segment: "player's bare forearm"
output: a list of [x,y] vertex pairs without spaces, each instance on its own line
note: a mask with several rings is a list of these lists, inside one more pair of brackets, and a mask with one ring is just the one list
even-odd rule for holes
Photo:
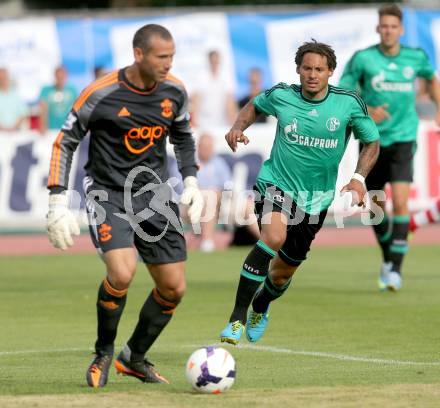
[[385,120],[390,118],[390,114],[387,110],[388,106],[387,104],[382,104],[384,105],[374,107],[372,106],[367,106],[368,112],[373,121],[378,124],[384,121]]
[[249,126],[255,122],[256,118],[256,113],[255,108],[253,104],[253,99],[251,99],[239,112],[237,117],[231,129],[243,131],[249,127]]
[[234,123],[232,127],[229,131],[225,136],[226,141],[233,152],[237,151],[237,143],[242,143],[246,146],[249,142],[249,139],[244,135],[243,131],[248,128],[251,124],[255,122],[256,118],[256,111],[255,109],[252,98],[240,111],[237,118]]
[[365,177],[367,176],[375,164],[377,160],[379,153],[380,149],[380,145],[379,141],[373,141],[375,142],[365,143],[360,153],[357,165],[355,172],[360,174]]
[[[380,149],[380,144],[378,140],[370,143],[365,143],[360,153],[355,173],[359,174],[365,178],[369,173],[377,161]],[[355,205],[363,207],[365,206],[366,187],[363,181],[360,180],[355,174],[347,185],[342,188],[341,193],[350,192],[352,197],[351,206]]]
[[436,76],[435,75],[432,79],[427,81],[427,89],[431,99],[436,104],[437,108],[437,110],[440,110],[440,83]]

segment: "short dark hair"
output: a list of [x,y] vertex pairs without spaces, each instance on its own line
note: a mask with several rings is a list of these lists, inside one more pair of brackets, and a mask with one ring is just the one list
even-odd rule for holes
[[331,46],[326,44],[317,42],[313,38],[311,42],[306,42],[298,48],[295,57],[295,62],[298,68],[302,64],[303,58],[306,53],[313,53],[318,54],[322,56],[325,56],[327,60],[327,64],[329,69],[334,70],[337,64],[336,57],[335,53]]
[[151,37],[157,36],[165,40],[173,40],[171,33],[164,27],[160,25],[156,24],[147,24],[137,30],[133,38],[133,48],[140,48],[144,53],[149,51],[151,44]]
[[210,50],[208,53],[208,59],[210,60],[214,57],[219,57],[220,59],[220,52],[217,50]]
[[393,16],[397,17],[401,22],[403,18],[403,16],[402,11],[398,5],[393,3],[388,3],[390,4],[385,4],[380,7],[378,11],[379,17],[380,18],[384,16]]

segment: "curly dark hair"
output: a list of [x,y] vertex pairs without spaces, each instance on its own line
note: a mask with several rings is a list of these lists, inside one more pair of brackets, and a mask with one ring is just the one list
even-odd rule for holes
[[313,53],[321,55],[326,57],[328,67],[331,71],[335,69],[337,64],[336,57],[335,53],[331,46],[323,43],[318,42],[314,39],[310,42],[306,42],[298,48],[295,57],[295,62],[298,68],[302,64],[303,58],[306,53]]
[[160,25],[156,24],[147,24],[137,30],[133,38],[133,48],[140,48],[144,53],[148,52],[151,46],[151,37],[157,36],[165,40],[173,40],[171,33],[164,27]]
[[379,18],[385,16],[393,16],[397,17],[401,22],[403,18],[403,16],[402,12],[398,5],[393,3],[388,3],[390,4],[385,4],[380,7],[378,11],[379,17]]

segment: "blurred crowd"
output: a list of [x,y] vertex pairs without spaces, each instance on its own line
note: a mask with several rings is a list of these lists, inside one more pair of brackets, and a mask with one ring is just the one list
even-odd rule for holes
[[[227,232],[227,243],[251,244],[258,239],[258,227],[253,215],[252,197],[238,197],[236,191],[229,187],[230,193],[227,201],[224,193],[232,183],[232,170],[229,165],[215,149],[216,143],[222,143],[213,129],[227,128],[232,125],[239,110],[252,98],[264,90],[263,70],[256,66],[249,70],[247,80],[247,94],[236,99],[234,86],[226,79],[222,64],[222,55],[216,50],[210,50],[206,57],[206,71],[202,73],[196,87],[189,93],[191,120],[197,141],[197,155],[200,169],[198,175],[200,185],[204,192],[207,203],[212,203],[206,207],[214,214],[206,214],[201,226],[201,234],[193,237],[201,251],[211,252],[219,245],[215,238],[219,229]],[[49,131],[59,131],[80,91],[69,83],[69,73],[65,66],[57,66],[54,72],[53,82],[42,87],[37,101],[30,106],[21,98],[14,85],[14,79],[8,69],[0,66],[0,133],[32,129],[38,131],[42,137]],[[418,84],[417,109],[420,117],[424,119],[432,119],[435,112],[435,107],[428,95],[425,85],[421,80]],[[93,78],[97,79],[109,72],[104,67],[95,67]],[[218,224],[219,217],[224,217],[223,211],[232,214],[225,224]],[[262,116],[257,119],[257,123],[263,123],[268,119]],[[170,168],[170,173],[180,177],[177,172]]]
[[[59,65],[54,71],[53,82],[42,87],[39,94],[38,100],[29,105],[21,98],[14,85],[14,79],[7,68],[0,67],[0,131],[13,131],[29,129],[37,130],[43,135],[49,130],[59,130],[67,116],[80,90],[69,84],[69,74],[67,68]],[[236,100],[234,87],[225,77],[221,62],[221,55],[217,50],[211,50],[207,56],[206,72],[202,73],[196,86],[190,91],[191,113],[191,119],[193,127],[201,132],[215,128],[231,126],[241,106],[242,107],[254,96],[263,91],[263,82],[262,71],[258,68],[253,68],[249,71],[248,80],[249,93]],[[94,78],[97,79],[109,72],[103,67],[95,67],[94,72]],[[257,121],[265,123],[266,118],[262,117]]]
[[[21,98],[14,85],[14,79],[6,67],[0,67],[0,131],[7,132],[29,129],[37,130],[43,135],[49,130],[59,130],[78,95],[79,90],[70,84],[68,70],[63,66],[58,66],[54,71],[53,82],[42,87],[37,101],[29,105]],[[226,77],[222,65],[221,54],[216,50],[211,50],[207,55],[206,71],[201,74],[196,86],[190,92],[190,99],[191,123],[198,133],[209,132],[214,128],[225,128],[232,125],[239,109],[243,107],[250,99],[264,90],[264,81],[262,68],[254,67],[249,70],[247,80],[248,93],[236,99],[235,90],[231,83]],[[424,81],[419,81],[417,95],[417,111],[422,119],[432,119],[435,112],[435,106],[429,97]],[[103,67],[99,66],[94,69],[94,78],[97,79],[109,72]],[[264,116],[257,118],[257,123],[264,123],[268,119]]]

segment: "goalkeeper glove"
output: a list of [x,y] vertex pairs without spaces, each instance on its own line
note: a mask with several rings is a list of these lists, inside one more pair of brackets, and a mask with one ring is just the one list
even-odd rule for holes
[[198,183],[196,177],[192,176],[189,176],[184,179],[184,189],[181,198],[180,202],[185,205],[189,205],[188,215],[190,218],[192,224],[197,224],[200,220],[204,205],[204,200],[201,192],[198,187]]
[[49,210],[47,216],[47,220],[46,227],[49,240],[54,247],[59,249],[64,250],[73,245],[72,235],[79,235],[80,229],[76,219],[68,207],[68,197],[64,194],[51,194],[49,197]]

